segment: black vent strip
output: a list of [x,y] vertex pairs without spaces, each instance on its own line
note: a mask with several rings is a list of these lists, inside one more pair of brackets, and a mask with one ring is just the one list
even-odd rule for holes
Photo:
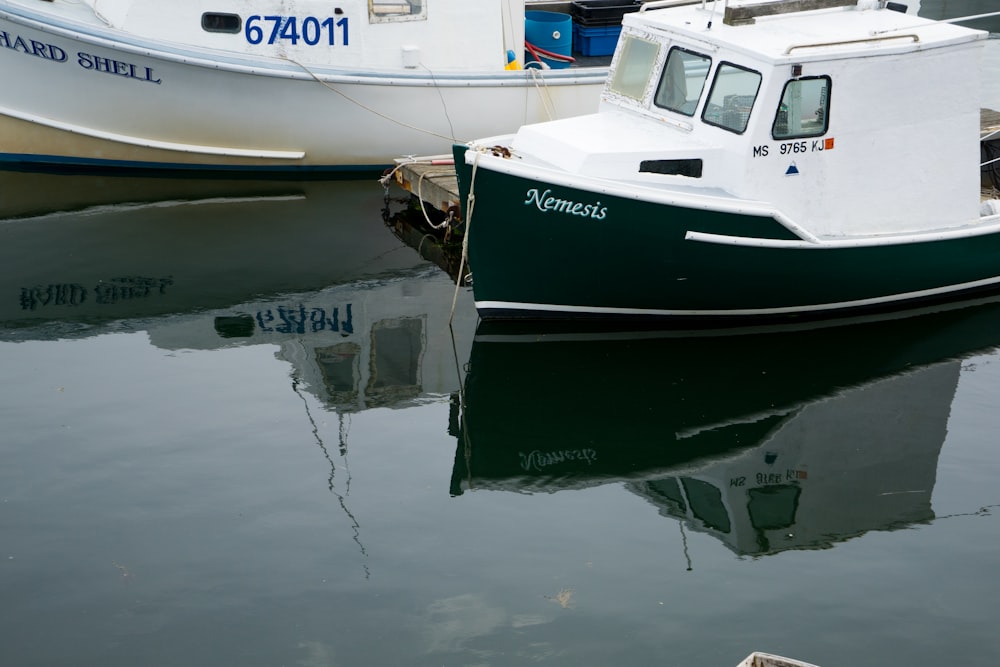
[[640,163],[639,172],[682,176],[694,178],[702,178],[703,160],[695,158],[693,159],[679,159],[645,160]]

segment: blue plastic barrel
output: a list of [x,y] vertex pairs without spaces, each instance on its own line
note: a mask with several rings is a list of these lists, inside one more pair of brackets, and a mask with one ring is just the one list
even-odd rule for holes
[[[572,15],[546,11],[526,11],[525,16],[525,41],[538,48],[555,54],[570,57],[572,53]],[[552,68],[564,68],[569,66],[569,62],[547,58],[543,56],[539,59]],[[540,60],[526,50],[525,63]]]

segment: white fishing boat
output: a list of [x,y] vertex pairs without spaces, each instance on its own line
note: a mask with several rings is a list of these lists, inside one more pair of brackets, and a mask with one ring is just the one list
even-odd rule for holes
[[296,0],[218,0],[208,3],[192,0],[0,0],[0,162],[54,167],[134,169],[138,168],[309,172],[382,168],[399,154],[433,154],[479,136],[515,130],[519,125],[595,111],[610,58],[573,58],[565,29],[553,61],[525,62],[525,35],[535,11],[570,18],[570,4],[524,0]]
[[961,20],[931,21],[906,12],[905,4],[880,0],[788,0],[776,2],[660,0],[624,17],[622,32],[598,113],[522,127],[516,134],[482,139],[454,150],[468,229],[468,254],[477,307],[483,318],[656,318],[715,321],[831,317],[871,310],[897,309],[1000,285],[1000,205],[995,187],[984,194],[979,152],[983,142],[980,58],[989,33],[964,27]]

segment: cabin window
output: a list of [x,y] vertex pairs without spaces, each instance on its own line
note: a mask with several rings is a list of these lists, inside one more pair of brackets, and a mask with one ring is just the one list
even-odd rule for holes
[[790,80],[786,84],[772,128],[773,139],[789,139],[820,136],[826,133],[828,128],[831,79],[826,76]]
[[609,86],[610,91],[639,101],[643,100],[659,51],[659,43],[637,37],[633,35],[625,35],[623,41]]
[[242,22],[240,16],[234,14],[211,12],[202,13],[201,25],[204,31],[211,32],[237,34],[241,32],[242,26]]
[[681,480],[691,508],[692,514],[699,519],[708,527],[724,533],[729,533],[731,529],[731,521],[719,489],[710,483],[693,478],[686,477]]
[[705,122],[739,134],[745,132],[761,83],[761,73],[729,63],[721,63],[716,72],[703,116]]
[[426,9],[425,0],[368,0],[370,23],[420,20],[426,19]]
[[704,88],[711,64],[711,58],[679,47],[673,47],[670,51],[653,101],[657,106],[689,116],[693,116]]

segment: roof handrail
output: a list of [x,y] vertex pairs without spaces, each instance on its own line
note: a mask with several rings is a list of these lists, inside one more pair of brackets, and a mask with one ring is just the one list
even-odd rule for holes
[[790,46],[785,50],[784,55],[789,55],[793,50],[805,48],[816,48],[846,45],[888,40],[909,38],[915,43],[920,41],[918,34],[908,33],[909,34],[874,36],[859,39],[817,43],[810,43],[794,45]]

